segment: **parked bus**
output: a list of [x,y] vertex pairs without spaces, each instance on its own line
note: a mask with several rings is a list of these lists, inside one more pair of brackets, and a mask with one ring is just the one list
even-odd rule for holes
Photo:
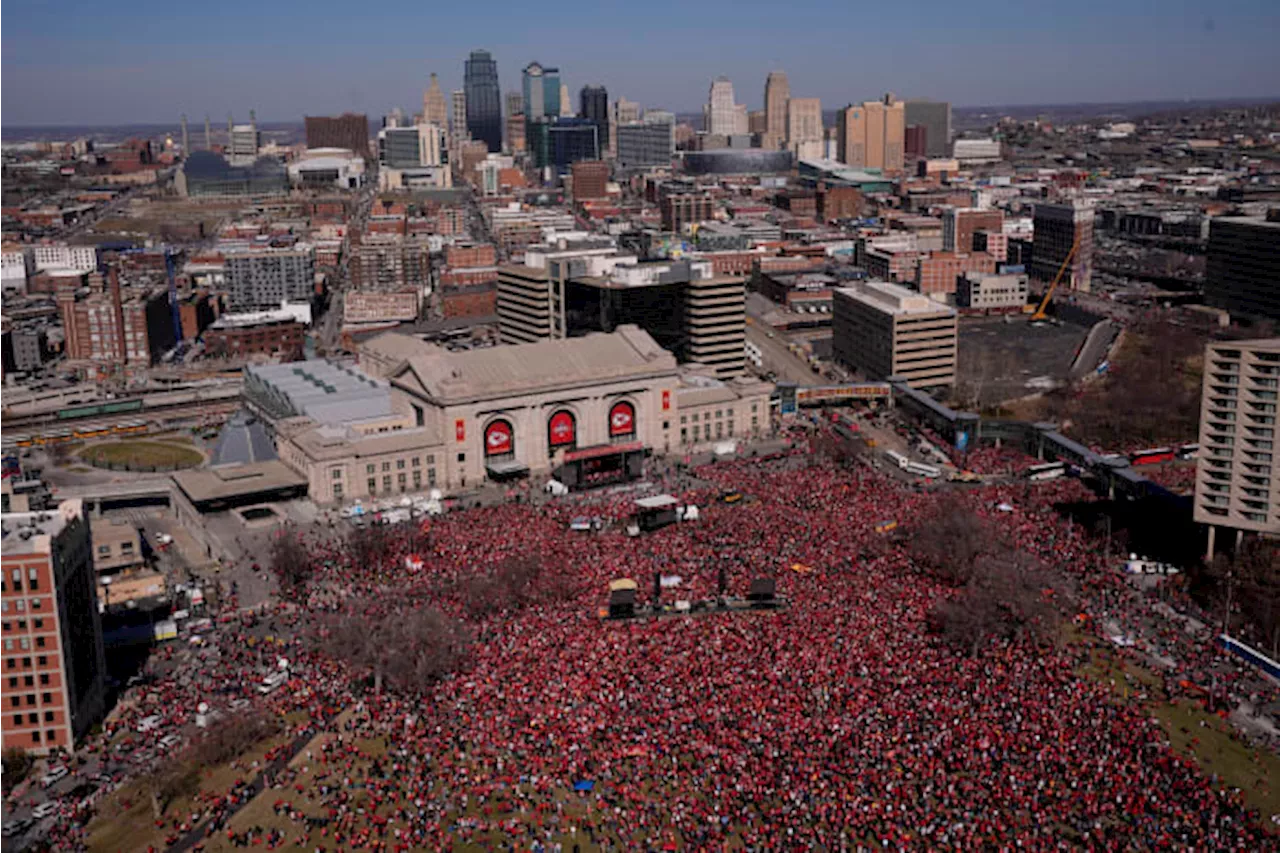
[[1179,447],[1177,451],[1177,458],[1185,460],[1198,459],[1201,446],[1197,443],[1191,443]]
[[903,455],[895,451],[891,450],[886,452],[886,456],[900,468],[905,470],[909,464],[909,460]]
[[1173,461],[1175,457],[1175,451],[1168,447],[1146,449],[1132,452],[1129,456],[1130,465],[1135,466],[1157,464]]
[[908,462],[905,467],[905,470],[910,473],[927,478],[938,478],[941,474],[941,470],[933,466],[915,462]]
[[1065,475],[1066,471],[1066,464],[1060,461],[1047,463],[1030,466],[1024,473],[1024,476],[1030,481],[1034,482],[1051,480],[1059,478]]

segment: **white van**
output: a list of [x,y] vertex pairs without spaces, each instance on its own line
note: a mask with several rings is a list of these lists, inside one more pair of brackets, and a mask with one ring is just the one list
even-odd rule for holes
[[285,672],[275,672],[263,678],[262,682],[258,688],[259,695],[267,695],[273,692],[286,682],[289,675]]
[[160,715],[151,715],[140,720],[135,728],[138,733],[145,733],[154,730],[160,725],[161,719]]
[[69,770],[64,766],[59,766],[51,769],[41,778],[40,783],[43,788],[48,788],[69,775]]

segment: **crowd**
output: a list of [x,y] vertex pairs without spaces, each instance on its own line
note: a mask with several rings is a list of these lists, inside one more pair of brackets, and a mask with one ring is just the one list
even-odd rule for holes
[[[1172,750],[1150,714],[1078,673],[1084,654],[1073,644],[1009,641],[966,657],[928,631],[925,614],[949,590],[913,566],[908,547],[875,528],[892,519],[904,530],[936,508],[940,492],[910,488],[868,469],[843,469],[799,450],[781,460],[724,462],[664,476],[663,485],[704,510],[700,518],[633,539],[623,529],[634,495],[475,509],[392,529],[390,551],[374,565],[359,561],[334,537],[310,541],[316,574],[298,603],[216,626],[210,643],[112,717],[101,743],[119,731],[133,748],[153,738],[134,730],[143,716],[162,714],[164,732],[190,726],[200,701],[225,710],[246,699],[292,721],[275,746],[298,757],[269,778],[272,825],[238,826],[232,816],[246,793],[245,781],[198,798],[201,843],[325,850],[401,850],[476,845],[505,849],[823,849],[880,846],[901,849],[1051,848],[1066,843],[1096,848],[1258,850],[1266,844],[1259,816],[1246,810],[1238,793],[1216,789],[1191,760]],[[463,581],[512,559],[537,561],[539,582],[556,591],[476,620],[470,654],[460,670],[414,693],[362,689],[357,672],[304,642],[305,628],[349,599],[418,602],[468,620]],[[1220,672],[1228,691],[1277,698],[1217,655],[1203,639],[1151,617],[1146,600],[1126,587],[1088,532],[1052,511],[1054,502],[1085,497],[1077,482],[957,491],[1006,540],[1030,551],[1072,582],[1069,609],[1092,625],[1121,624],[1173,662],[1165,677],[1172,684]],[[654,574],[680,578],[663,596],[694,601],[715,596],[722,571],[732,594],[744,595],[752,578],[773,577],[790,606],[778,610],[615,622],[598,618],[611,579],[634,578],[646,601]],[[254,688],[284,657],[291,680],[265,697]],[[572,532],[568,522],[586,511],[611,523],[601,532]],[[170,843],[190,831],[192,814],[165,818]],[[728,491],[750,496],[734,505],[718,501]]]

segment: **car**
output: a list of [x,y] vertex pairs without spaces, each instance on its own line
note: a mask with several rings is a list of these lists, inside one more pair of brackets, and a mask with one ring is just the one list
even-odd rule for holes
[[160,740],[160,746],[166,749],[169,749],[176,745],[181,739],[175,734],[168,734]]
[[50,769],[40,780],[41,787],[48,788],[57,782],[69,775],[69,770],[64,766],[58,766]]
[[9,821],[3,825],[3,829],[0,833],[6,838],[11,838],[24,834],[34,823],[34,819],[30,818],[22,818]]
[[33,816],[37,819],[43,819],[55,813],[58,809],[58,805],[57,801],[50,800],[37,805],[33,810]]

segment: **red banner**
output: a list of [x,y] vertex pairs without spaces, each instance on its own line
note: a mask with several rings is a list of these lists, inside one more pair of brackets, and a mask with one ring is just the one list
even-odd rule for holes
[[661,396],[662,411],[668,411],[670,408],[670,396],[671,392],[668,390],[663,390]]
[[513,449],[513,439],[511,426],[507,421],[498,420],[491,423],[485,430],[485,452],[486,456],[498,455],[511,453]]
[[556,447],[575,444],[576,438],[576,423],[572,412],[562,410],[554,413],[550,419],[548,427],[549,443],[551,447]]
[[465,419],[456,419],[455,424],[455,431],[456,441],[461,443],[465,441],[466,434],[465,423]]
[[631,435],[635,433],[634,416],[634,407],[628,402],[620,401],[611,408],[609,418],[609,432],[611,436]]

